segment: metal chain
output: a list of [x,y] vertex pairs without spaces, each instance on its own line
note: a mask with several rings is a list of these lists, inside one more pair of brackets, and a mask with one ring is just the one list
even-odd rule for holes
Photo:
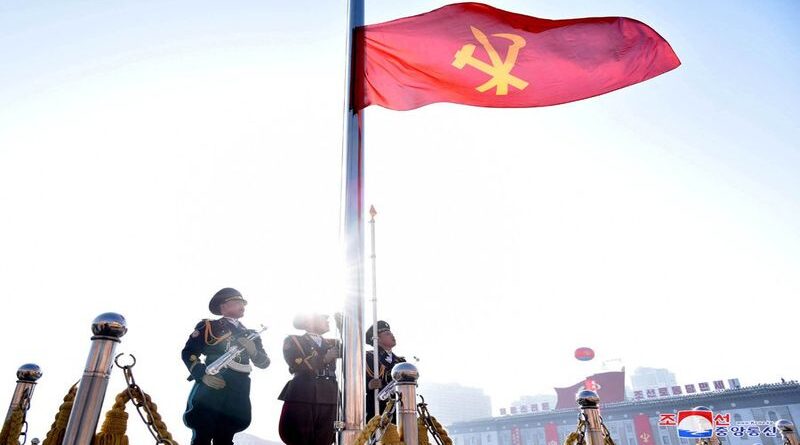
[[27,440],[28,424],[27,420],[23,420],[23,429],[20,433],[20,437],[22,438],[22,442],[17,442],[21,445],[25,444]]
[[27,417],[27,413],[30,407],[31,395],[31,389],[27,387],[24,391],[20,400],[19,408],[22,412],[23,417],[22,430],[20,433],[21,442],[19,438],[18,439],[19,445],[24,445],[27,441],[28,426]]
[[588,422],[585,413],[581,412],[578,418],[578,423],[576,427],[576,432],[578,436],[576,443],[576,445],[586,445],[586,440],[585,438],[586,434],[586,430]]
[[375,445],[380,441],[386,428],[390,423],[396,411],[398,398],[394,396],[387,405],[387,409],[381,414],[379,425],[367,442],[368,445]]
[[427,430],[431,435],[435,441],[438,445],[443,445],[444,442],[440,436],[436,428],[432,418],[427,407],[427,403],[422,395],[417,396],[423,401],[417,405],[417,411],[419,416],[422,420]]
[[600,421],[600,425],[602,429],[605,440],[604,440],[606,444],[611,445],[615,445],[615,444],[611,435],[605,424],[604,420],[603,420],[602,416],[599,416]]
[[137,412],[150,433],[158,444],[169,445],[177,445],[171,440],[163,437],[156,428],[154,422],[154,417],[150,408],[150,404],[147,402],[145,394],[136,383],[131,369],[136,365],[136,359],[134,355],[128,354],[132,360],[131,364],[127,365],[120,365],[118,359],[124,354],[120,353],[115,358],[114,363],[123,371],[126,382],[128,386],[126,390],[131,401],[136,408]]

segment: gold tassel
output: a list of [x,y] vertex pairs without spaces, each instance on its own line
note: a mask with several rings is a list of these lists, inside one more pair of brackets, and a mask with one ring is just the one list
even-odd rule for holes
[[400,436],[396,425],[390,424],[385,427],[384,433],[379,442],[380,445],[403,445],[403,443],[400,439]]
[[125,405],[130,399],[126,390],[118,394],[115,398],[115,402],[111,409],[107,412],[103,423],[100,430],[95,436],[93,443],[95,445],[129,445],[129,440],[126,434],[127,426],[128,414],[125,410]]
[[[116,396],[114,405],[106,414],[105,419],[99,431],[96,435],[92,445],[129,445],[129,439],[126,434],[128,419],[128,414],[125,410],[126,405],[131,399],[127,389]],[[153,426],[156,431],[164,440],[173,445],[178,445],[168,430],[157,410],[157,405],[153,403],[149,395],[139,389],[134,392],[135,404],[148,406],[152,415],[152,420]]]
[[77,390],[77,384],[73,385],[65,396],[53,423],[44,440],[41,445],[61,445],[72,409]]

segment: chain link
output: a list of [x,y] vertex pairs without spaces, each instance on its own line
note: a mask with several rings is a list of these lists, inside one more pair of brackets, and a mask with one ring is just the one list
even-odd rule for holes
[[427,407],[427,403],[422,395],[417,396],[423,401],[417,405],[417,411],[419,416],[426,428],[433,438],[435,442],[439,445],[443,445],[444,443],[437,430]]
[[390,398],[385,410],[381,415],[379,425],[367,442],[368,445],[376,445],[381,439],[387,426],[389,425],[396,411],[397,405],[397,399],[395,396],[394,398]]
[[19,408],[22,412],[23,417],[22,430],[20,433],[20,437],[18,440],[19,445],[24,445],[27,441],[28,426],[27,417],[27,413],[30,407],[31,395],[31,388],[26,388],[23,393],[19,404]]
[[606,445],[615,445],[615,444],[611,435],[605,424],[604,420],[603,420],[602,416],[599,416],[600,422],[604,437],[604,441]]
[[588,422],[584,413],[582,411],[579,415],[578,422],[576,429],[576,433],[578,434],[578,439],[577,437],[576,445],[586,445],[585,434],[586,436],[586,430]]
[[120,353],[115,358],[114,363],[123,371],[126,382],[128,386],[126,390],[131,401],[136,408],[139,416],[155,440],[157,445],[161,444],[166,445],[177,445],[175,442],[162,436],[155,426],[153,415],[145,394],[137,384],[133,375],[132,370],[136,363],[136,359],[134,355],[128,354],[132,360],[131,364],[127,365],[120,365],[119,358],[124,354]]

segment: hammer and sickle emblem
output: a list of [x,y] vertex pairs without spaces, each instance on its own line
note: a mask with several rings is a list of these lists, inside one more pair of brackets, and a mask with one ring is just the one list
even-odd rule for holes
[[521,48],[525,46],[526,42],[524,38],[517,35],[504,33],[492,34],[492,36],[506,39],[511,42],[507,52],[505,60],[501,60],[498,52],[489,41],[486,34],[471,25],[471,32],[488,53],[491,65],[474,57],[475,45],[471,44],[465,44],[455,54],[455,58],[451,65],[461,70],[468,65],[491,76],[490,80],[475,88],[480,92],[485,92],[492,88],[496,88],[496,95],[507,95],[509,84],[522,91],[529,83],[511,74],[510,73],[515,64]]
[[643,443],[649,443],[650,435],[646,433],[642,433],[639,437],[642,439]]

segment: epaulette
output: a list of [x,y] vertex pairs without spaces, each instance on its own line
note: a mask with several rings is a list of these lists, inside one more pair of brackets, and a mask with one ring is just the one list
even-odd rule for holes
[[201,323],[205,329],[204,336],[205,343],[210,346],[216,345],[229,338],[233,333],[229,331],[225,333],[218,337],[213,332],[212,324],[217,324],[221,320],[216,320],[204,319]]

